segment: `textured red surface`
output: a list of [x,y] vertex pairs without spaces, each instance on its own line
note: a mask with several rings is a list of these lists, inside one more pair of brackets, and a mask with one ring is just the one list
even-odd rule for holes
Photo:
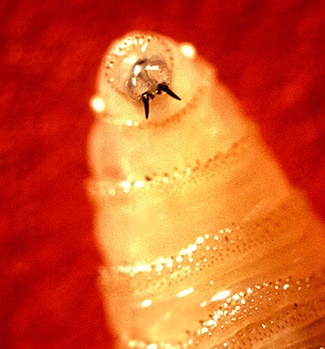
[[84,194],[83,180],[88,176],[85,151],[87,134],[93,118],[88,102],[93,93],[98,65],[107,46],[112,40],[130,30],[136,29],[157,31],[181,41],[192,41],[201,53],[218,67],[220,77],[238,97],[249,115],[260,124],[264,136],[293,182],[307,193],[316,211],[325,219],[325,152],[324,51],[325,8],[323,1],[237,1],[140,1],[74,0],[67,1],[7,0],[1,6],[2,18],[1,22],[2,70],[0,141],[0,204],[1,208],[0,263],[1,272],[0,307],[0,349],[73,348],[99,349],[111,347],[111,337],[106,328],[99,294],[95,285],[97,269],[100,259],[93,239],[91,226],[92,212]]

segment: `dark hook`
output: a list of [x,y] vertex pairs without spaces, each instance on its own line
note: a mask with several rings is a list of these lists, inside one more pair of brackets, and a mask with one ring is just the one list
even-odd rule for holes
[[149,101],[150,95],[148,93],[144,93],[142,96],[142,102],[144,103],[145,113],[146,119],[148,119],[149,115]]
[[172,90],[170,90],[167,84],[159,84],[158,87],[158,93],[159,95],[162,91],[166,93],[173,98],[178,99],[176,100],[181,100],[181,98],[176,95]]

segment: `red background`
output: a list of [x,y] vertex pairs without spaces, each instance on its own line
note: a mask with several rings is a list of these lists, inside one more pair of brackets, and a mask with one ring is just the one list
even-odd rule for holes
[[106,330],[100,298],[95,282],[100,259],[92,235],[91,221],[93,213],[84,193],[83,182],[88,175],[85,153],[87,133],[94,118],[88,104],[93,93],[98,66],[109,43],[129,30],[150,30],[169,35],[178,40],[193,42],[204,56],[218,67],[220,77],[236,95],[249,115],[260,124],[263,135],[292,181],[307,193],[316,211],[325,219],[325,165],[324,39],[325,9],[323,1],[296,1],[292,0],[262,1],[237,0],[229,1],[118,1],[74,0],[66,1],[8,0],[1,3],[1,63],[0,184],[1,227],[0,248],[1,287],[0,292],[0,349],[60,348],[97,349],[111,347],[110,335]]

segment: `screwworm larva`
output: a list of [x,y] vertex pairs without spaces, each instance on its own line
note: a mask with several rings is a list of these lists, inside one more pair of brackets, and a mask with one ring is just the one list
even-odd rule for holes
[[[325,345],[325,246],[324,227],[311,211],[303,195],[289,183],[263,142],[256,127],[244,116],[231,94],[215,77],[215,70],[195,53],[195,49],[189,44],[180,45],[171,39],[154,34],[130,33],[110,46],[100,69],[97,97],[93,99],[92,105],[98,116],[90,135],[89,160],[92,175],[88,182],[88,190],[95,207],[94,229],[104,263],[111,266],[101,269],[101,285],[106,310],[111,319],[121,347],[154,349],[165,348],[320,348]],[[159,77],[157,84],[164,82],[183,98],[177,101],[163,94],[150,102],[150,119],[145,119],[140,96],[152,87],[152,81],[138,90],[129,90],[135,67],[144,61],[149,62],[160,61],[158,65],[165,74],[165,80]]]

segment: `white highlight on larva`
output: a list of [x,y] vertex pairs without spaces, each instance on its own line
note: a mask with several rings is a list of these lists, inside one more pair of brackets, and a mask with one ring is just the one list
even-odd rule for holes
[[192,44],[188,43],[183,43],[182,45],[181,43],[180,49],[183,54],[185,57],[194,58],[194,57],[196,54],[196,50],[194,46]]
[[105,109],[105,105],[104,100],[100,97],[95,96],[95,97],[92,98],[90,102],[90,105],[94,112],[99,113],[99,114],[103,113]]

